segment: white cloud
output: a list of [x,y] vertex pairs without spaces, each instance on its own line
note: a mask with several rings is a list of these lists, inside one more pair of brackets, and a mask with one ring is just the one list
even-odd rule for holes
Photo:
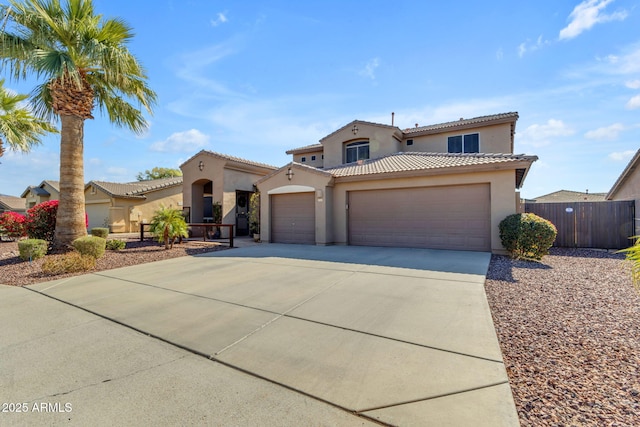
[[502,60],[504,56],[504,53],[502,48],[499,48],[496,53],[496,59],[498,60]]
[[613,140],[617,139],[620,132],[624,130],[624,126],[620,123],[616,123],[609,126],[600,128],[586,132],[584,136],[588,139],[603,140]]
[[640,89],[640,80],[633,80],[625,83],[625,85],[627,88],[634,89]]
[[628,109],[636,109],[640,108],[640,95],[637,95],[633,97],[627,102],[626,107]]
[[608,157],[613,160],[616,161],[626,161],[631,160],[632,156],[637,152],[633,150],[625,150],[627,151],[620,152],[616,152],[610,153]]
[[535,42],[531,43],[527,40],[518,46],[518,53],[519,57],[523,57],[525,53],[529,52],[533,52],[540,49],[549,43],[549,41],[543,39],[543,35],[540,35]]
[[191,153],[196,152],[209,145],[209,141],[210,137],[196,129],[192,129],[187,131],[174,133],[167,138],[166,140],[154,142],[150,147],[150,151],[167,152],[182,152]]
[[565,124],[561,120],[549,119],[546,124],[535,124],[528,127],[517,136],[519,144],[530,145],[534,147],[540,147],[548,145],[552,143],[552,140],[575,134],[574,130]]
[[362,76],[367,77],[373,80],[375,80],[376,76],[375,75],[375,70],[379,67],[380,63],[380,61],[378,57],[371,59],[359,73]]
[[628,15],[625,10],[620,11],[609,14],[602,13],[604,8],[614,0],[585,0],[575,7],[569,16],[570,20],[569,24],[559,32],[559,40],[574,38],[597,24],[617,20],[624,20]]
[[215,27],[221,24],[227,23],[228,19],[224,13],[221,12],[217,14],[216,18],[211,20],[210,22],[213,27]]

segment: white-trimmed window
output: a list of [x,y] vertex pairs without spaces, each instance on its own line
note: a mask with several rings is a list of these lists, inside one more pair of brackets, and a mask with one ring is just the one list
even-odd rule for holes
[[351,163],[355,162],[359,160],[364,160],[369,159],[369,141],[357,141],[345,145],[345,163]]
[[460,135],[448,137],[448,153],[479,153],[479,133],[473,133],[475,134]]

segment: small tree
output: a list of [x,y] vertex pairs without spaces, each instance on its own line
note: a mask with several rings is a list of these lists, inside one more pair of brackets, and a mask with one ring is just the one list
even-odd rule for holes
[[172,248],[174,241],[180,237],[188,237],[188,232],[187,225],[181,210],[162,207],[161,209],[155,212],[150,224],[150,232],[156,237],[160,243],[164,243],[166,249]]
[[137,178],[138,181],[142,181],[159,179],[164,178],[177,177],[182,176],[181,170],[177,169],[166,168],[160,167],[154,167],[151,171],[146,169],[144,173],[142,172],[138,173]]
[[24,215],[14,212],[5,212],[0,215],[0,234],[1,234],[11,239],[18,239],[27,235],[26,228],[26,218]]
[[260,192],[255,192],[250,196],[249,211],[249,218],[250,234],[260,234]]

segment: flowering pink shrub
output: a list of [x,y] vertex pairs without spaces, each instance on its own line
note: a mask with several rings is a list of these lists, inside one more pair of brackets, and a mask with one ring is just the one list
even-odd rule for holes
[[56,221],[58,206],[58,200],[49,201],[43,202],[31,208],[27,211],[26,222],[26,229],[28,237],[32,239],[41,239],[52,243],[54,239]]
[[16,239],[27,236],[26,229],[26,219],[24,215],[14,212],[5,212],[0,215],[0,233],[12,239]]

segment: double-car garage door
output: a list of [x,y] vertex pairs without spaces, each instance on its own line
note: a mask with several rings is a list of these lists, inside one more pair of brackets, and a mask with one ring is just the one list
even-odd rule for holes
[[477,184],[475,185],[432,187],[359,191],[348,192],[348,232],[350,245],[407,247],[462,250],[491,251],[490,206],[490,184]]

